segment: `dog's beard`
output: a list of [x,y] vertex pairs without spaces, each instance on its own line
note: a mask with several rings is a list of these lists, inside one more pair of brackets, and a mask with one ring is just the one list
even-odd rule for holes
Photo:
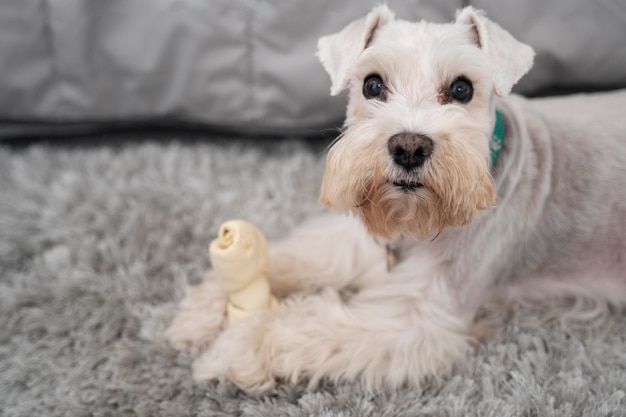
[[329,151],[320,200],[332,208],[353,213],[359,217],[371,233],[389,239],[397,235],[414,236],[434,235],[449,227],[469,224],[480,210],[492,207],[495,201],[495,189],[486,158],[468,144],[468,140],[445,140],[437,144],[437,152],[417,171],[408,173],[393,164],[384,145],[377,148],[373,143],[357,152],[350,152],[350,146],[336,145]]

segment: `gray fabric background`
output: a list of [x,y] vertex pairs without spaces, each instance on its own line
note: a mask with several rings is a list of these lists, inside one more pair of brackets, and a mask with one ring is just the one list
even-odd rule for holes
[[467,360],[439,379],[387,395],[366,393],[357,384],[325,385],[310,393],[301,386],[283,386],[266,396],[255,398],[245,395],[228,382],[193,386],[190,366],[197,352],[174,353],[164,342],[163,333],[172,318],[186,282],[198,282],[208,267],[207,247],[221,221],[240,216],[257,224],[272,239],[279,238],[306,218],[323,210],[316,202],[323,167],[322,142],[227,139],[199,137],[197,141],[138,140],[125,137],[88,138],[64,145],[33,144],[24,148],[0,147],[0,416],[307,416],[346,417],[488,416],[619,417],[626,416],[626,314],[610,311],[603,320],[586,323],[538,322],[534,312],[522,309],[507,317],[498,317],[500,335],[468,356]]
[[[183,121],[245,131],[296,131],[303,133],[337,124],[343,117],[345,100],[328,97],[329,79],[314,56],[318,37],[338,31],[349,22],[366,14],[378,0],[320,1],[298,0],[62,0],[0,0],[0,121],[8,122],[23,121],[66,122],[94,122]],[[537,93],[548,88],[591,89],[626,86],[626,2],[622,0],[529,0],[525,1],[389,0],[389,4],[399,17],[410,20],[425,19],[444,22],[453,20],[455,10],[466,3],[487,10],[490,17],[537,51],[536,65],[518,87],[520,93]],[[12,124],[13,131],[24,131],[34,126]]]

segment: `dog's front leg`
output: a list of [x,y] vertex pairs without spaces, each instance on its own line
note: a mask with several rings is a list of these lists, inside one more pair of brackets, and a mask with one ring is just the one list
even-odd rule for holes
[[[197,359],[194,365],[194,380],[205,381],[225,376],[247,392],[260,393],[272,388],[277,381],[296,382],[307,378],[312,387],[322,378],[333,380],[361,381],[371,389],[394,389],[406,383],[417,384],[424,377],[445,369],[462,357],[469,345],[467,333],[468,323],[464,316],[456,311],[446,288],[435,280],[412,280],[404,276],[380,286],[366,288],[347,299],[334,289],[327,288],[315,294],[290,298],[276,308],[262,312],[225,330],[206,353]],[[384,259],[371,269],[371,273],[387,274]]]
[[[357,286],[355,280],[374,263],[384,258],[386,252],[366,232],[364,228],[356,219],[338,215],[328,215],[310,221],[294,231],[291,235],[283,240],[270,245],[270,266],[269,279],[272,293],[280,298],[284,298],[295,293],[311,293],[322,287],[342,288],[349,285]],[[191,346],[205,346],[212,342],[224,325],[226,303],[228,298],[211,270],[200,285],[189,287],[186,297],[182,300],[179,310],[166,334],[166,338],[173,347],[181,349]]]
[[270,245],[270,272],[268,277],[272,291],[277,297],[282,298],[295,293],[311,293],[323,287],[342,288],[348,286],[358,287],[357,279],[374,264],[385,258],[385,249],[368,234],[363,226],[356,218],[332,214],[312,220],[298,228],[287,238]]

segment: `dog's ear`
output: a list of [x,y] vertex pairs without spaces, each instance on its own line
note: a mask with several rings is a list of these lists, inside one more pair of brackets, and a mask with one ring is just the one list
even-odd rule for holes
[[373,38],[375,31],[390,21],[394,19],[394,13],[385,5],[380,5],[375,8],[365,17],[351,23],[338,33],[320,38],[318,42],[318,50],[316,55],[331,78],[331,95],[338,95],[348,84],[348,71],[360,55],[369,45]]
[[456,24],[470,25],[476,36],[476,42],[491,60],[495,71],[493,80],[495,92],[500,96],[505,96],[509,94],[513,86],[532,66],[535,53],[531,47],[517,40],[508,32],[487,18],[484,13],[469,6],[457,12]]

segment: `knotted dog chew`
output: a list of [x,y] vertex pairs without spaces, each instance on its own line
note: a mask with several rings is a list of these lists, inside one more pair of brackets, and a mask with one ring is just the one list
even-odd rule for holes
[[267,276],[269,267],[268,256],[268,245],[266,239],[257,227],[245,220],[231,220],[222,224],[219,229],[217,238],[212,241],[209,247],[209,254],[212,265],[218,279],[229,297],[226,311],[228,323],[231,324],[248,316],[250,312],[271,307],[277,304],[276,298],[271,294]]

